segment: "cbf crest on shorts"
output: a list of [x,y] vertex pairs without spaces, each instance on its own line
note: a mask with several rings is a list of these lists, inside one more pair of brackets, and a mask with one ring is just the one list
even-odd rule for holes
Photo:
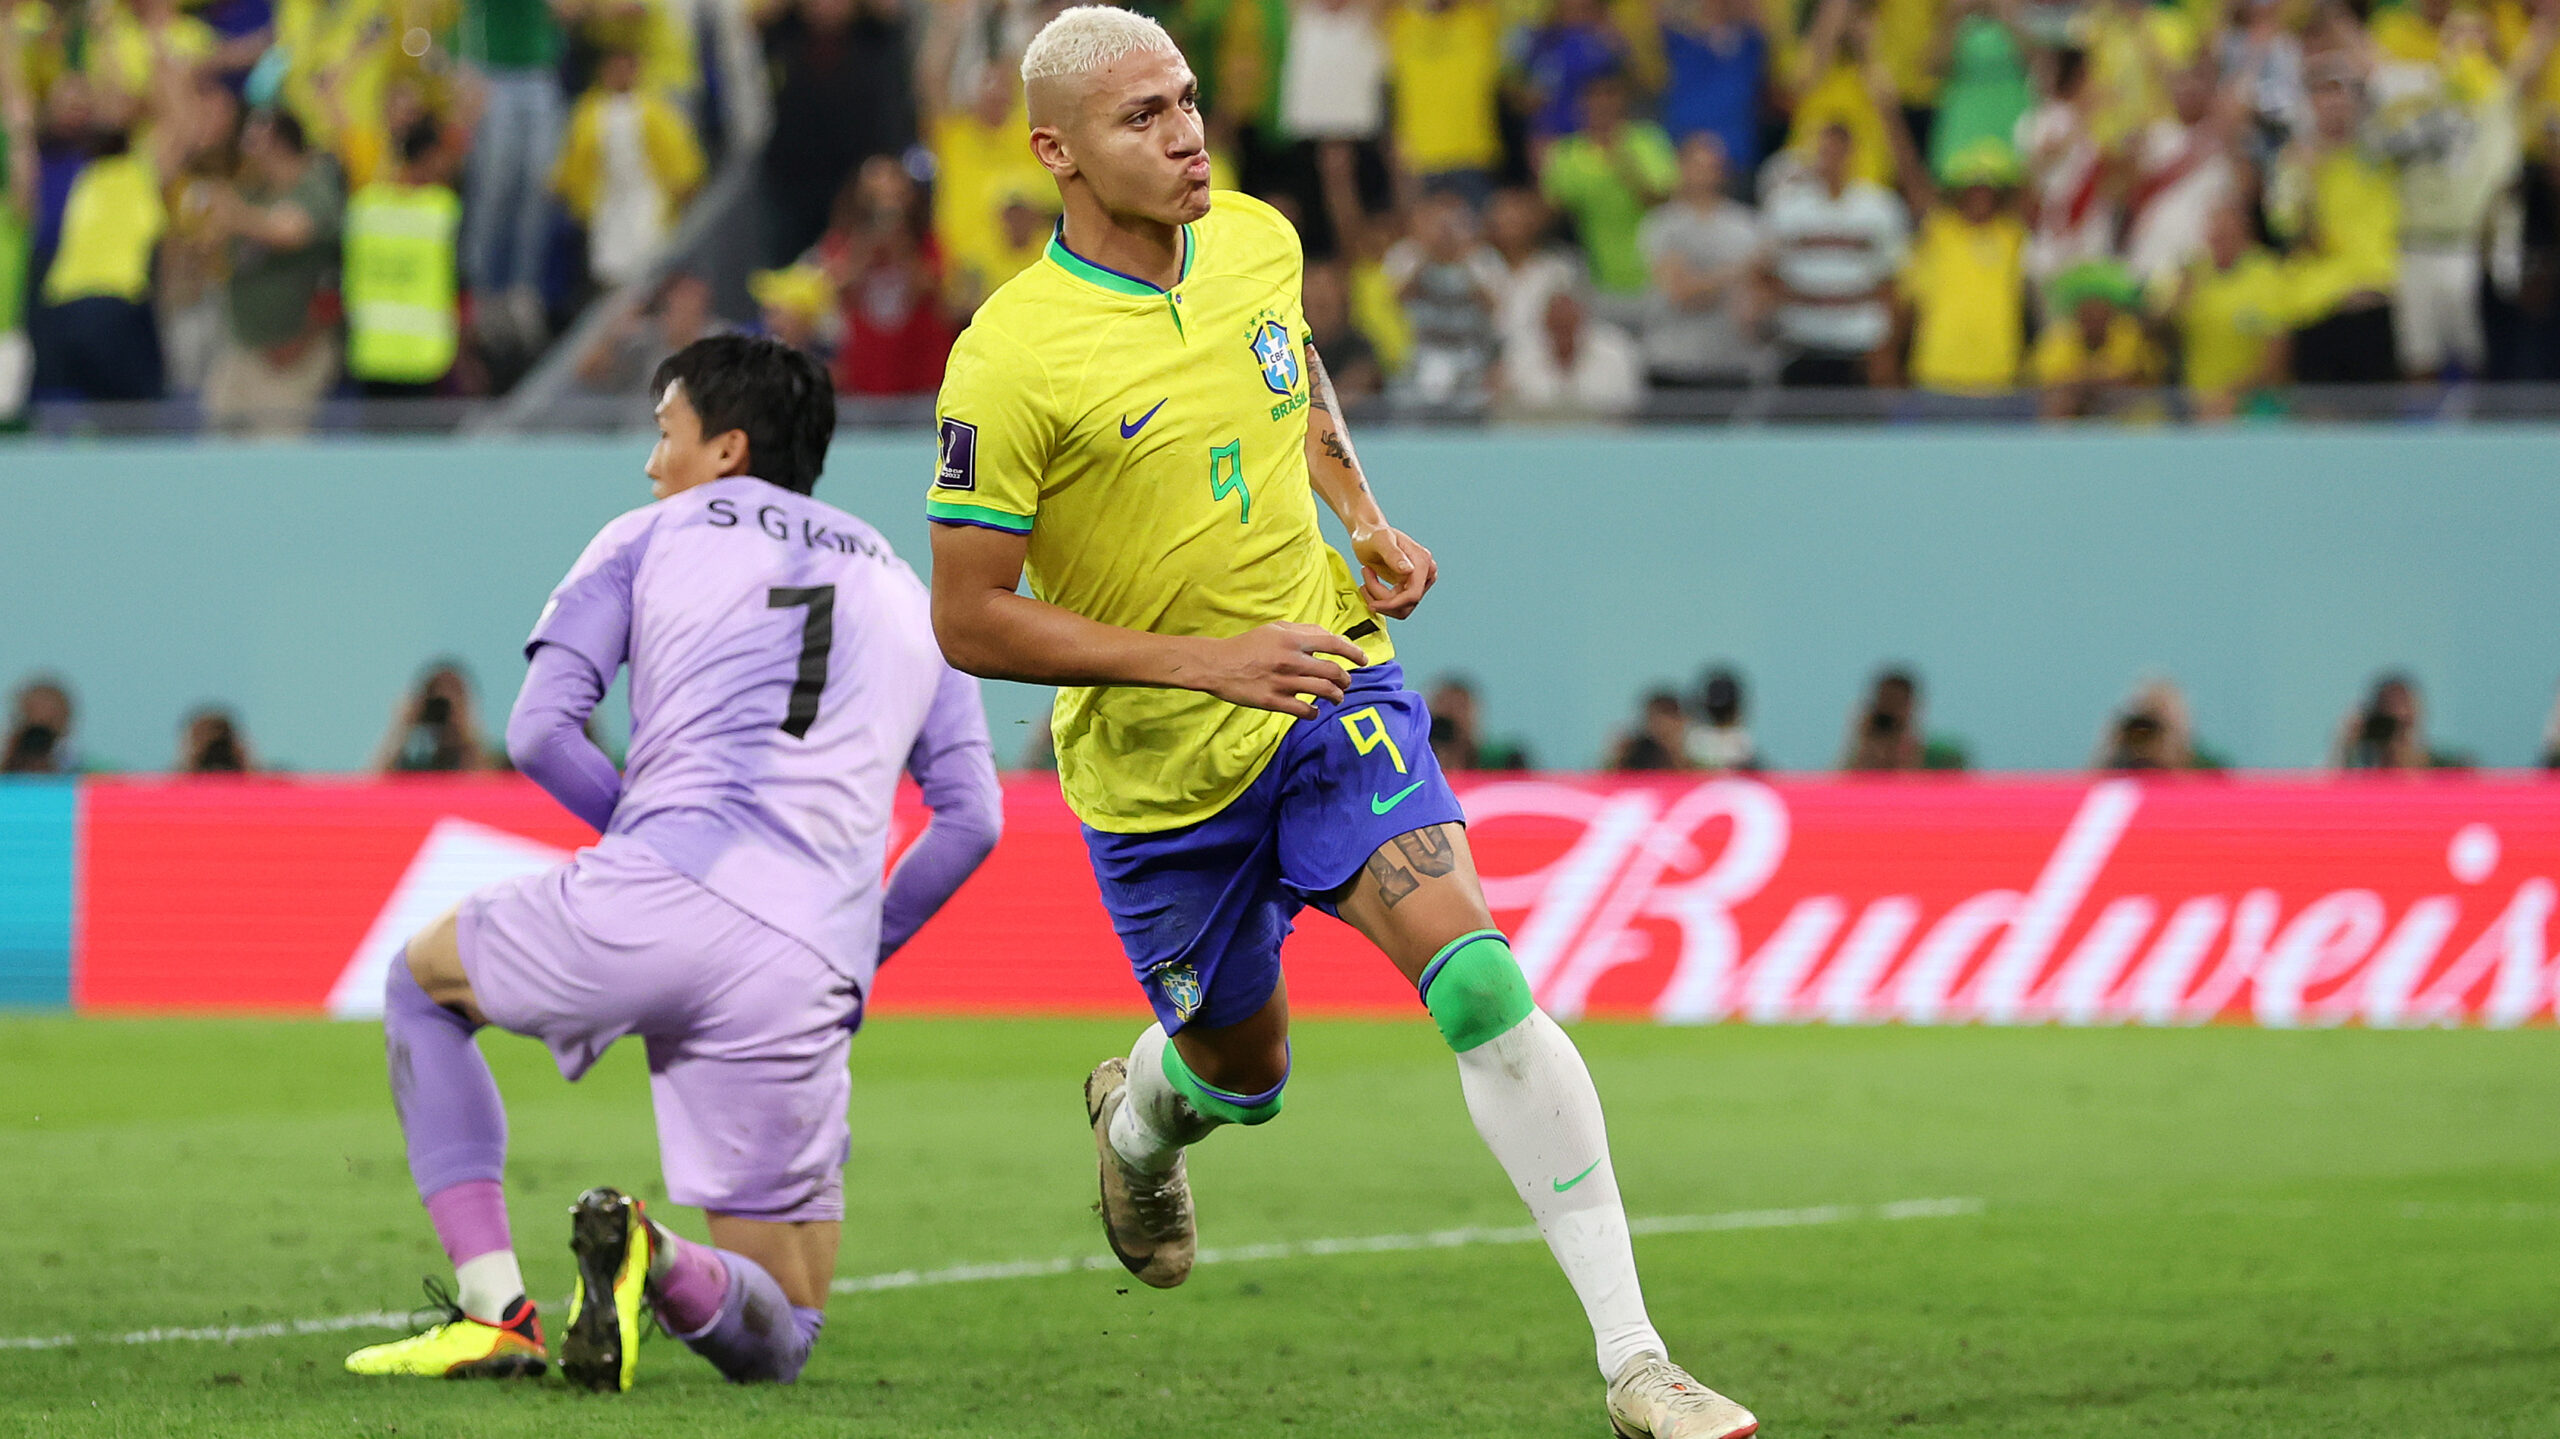
[[1155,977],[1158,986],[1180,1020],[1187,1022],[1198,1009],[1201,998],[1201,987],[1197,976],[1188,965],[1175,965],[1159,971]]
[[1287,328],[1274,312],[1266,310],[1257,319],[1249,338],[1252,351],[1260,365],[1267,386],[1275,393],[1288,396],[1295,391],[1301,379],[1300,360]]

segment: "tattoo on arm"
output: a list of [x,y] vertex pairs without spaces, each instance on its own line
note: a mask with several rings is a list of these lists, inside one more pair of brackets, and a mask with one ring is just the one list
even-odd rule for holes
[[1363,869],[1378,886],[1382,903],[1390,910],[1421,887],[1422,879],[1444,877],[1456,871],[1457,862],[1454,847],[1444,827],[1436,826],[1398,836],[1370,857]]
[[1368,484],[1340,419],[1338,398],[1329,375],[1314,344],[1310,341],[1305,349],[1311,410],[1322,412],[1326,419],[1311,422],[1311,431],[1325,457],[1349,472],[1362,493],[1368,493]]
[[1309,342],[1306,353],[1311,409],[1323,412],[1327,418],[1322,444],[1326,454],[1351,471],[1365,490],[1366,481],[1341,422],[1338,397],[1330,377],[1313,343]]

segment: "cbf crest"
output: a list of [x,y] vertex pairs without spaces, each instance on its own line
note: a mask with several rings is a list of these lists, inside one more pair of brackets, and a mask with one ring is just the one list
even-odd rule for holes
[[1179,1019],[1187,1022],[1198,1009],[1201,997],[1200,982],[1195,972],[1188,965],[1177,965],[1158,971],[1155,977],[1159,988]]
[[1286,396],[1295,393],[1302,377],[1301,363],[1289,330],[1275,311],[1266,310],[1257,316],[1249,337],[1252,352],[1259,364],[1267,386],[1275,393]]

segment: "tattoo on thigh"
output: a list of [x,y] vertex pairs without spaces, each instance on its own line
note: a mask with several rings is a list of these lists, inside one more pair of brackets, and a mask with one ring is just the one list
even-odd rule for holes
[[1366,862],[1364,869],[1378,886],[1383,904],[1391,909],[1420,887],[1420,881],[1409,869],[1392,857],[1386,849],[1381,849]]
[[1423,879],[1446,877],[1458,867],[1454,847],[1444,827],[1435,827],[1397,836],[1390,846],[1383,846],[1364,864],[1364,872],[1376,882],[1383,905],[1390,910],[1421,887]]
[[1457,862],[1453,846],[1444,828],[1435,827],[1397,836],[1394,843],[1414,870],[1427,877],[1444,877],[1454,872]]

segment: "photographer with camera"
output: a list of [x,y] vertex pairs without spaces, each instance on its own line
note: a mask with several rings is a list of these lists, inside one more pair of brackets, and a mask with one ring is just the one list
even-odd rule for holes
[[2198,759],[2188,705],[2178,687],[2165,677],[2145,680],[2109,719],[2092,766],[2102,773],[2181,771],[2213,767]]
[[176,771],[188,775],[243,775],[258,772],[256,757],[235,715],[224,706],[208,705],[191,712],[182,724]]
[[1732,667],[1718,664],[1706,668],[1690,701],[1695,718],[1686,735],[1687,758],[1692,767],[1707,771],[1753,772],[1762,768],[1746,718],[1746,703],[1741,677]]
[[1853,712],[1840,769],[1853,773],[1915,771],[1923,768],[1926,755],[1921,691],[1915,674],[1899,666],[1884,669],[1874,678],[1865,701]]
[[478,726],[469,676],[455,663],[440,660],[427,668],[417,685],[400,701],[391,725],[375,753],[371,767],[378,774],[480,771],[494,767]]
[[66,687],[53,677],[40,675],[22,684],[13,699],[10,728],[4,749],[0,747],[0,774],[65,775],[76,772],[79,763],[71,739],[73,704]]
[[1526,751],[1515,741],[1487,736],[1482,729],[1479,699],[1473,682],[1463,675],[1444,675],[1428,695],[1430,745],[1444,770],[1455,772],[1522,771],[1531,767]]
[[2367,698],[2344,718],[2331,755],[2331,767],[2342,770],[2415,770],[2429,768],[2433,760],[2424,735],[2423,710],[2414,681],[2402,672],[2387,672],[2376,680]]

